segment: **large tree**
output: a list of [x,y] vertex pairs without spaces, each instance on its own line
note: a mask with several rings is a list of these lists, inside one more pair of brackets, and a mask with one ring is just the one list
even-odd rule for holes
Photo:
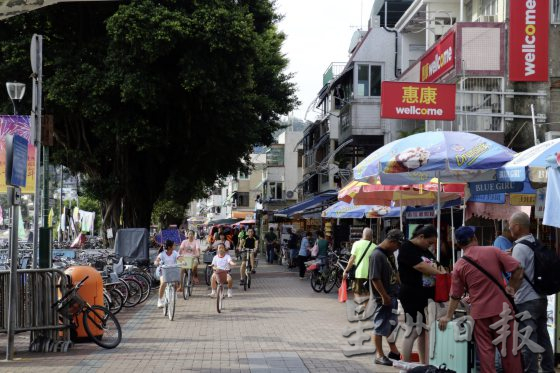
[[285,37],[276,27],[279,17],[274,8],[274,1],[254,0],[133,0],[125,2],[106,2],[57,5],[10,19],[0,25],[0,77],[6,80],[17,79],[24,82],[29,75],[29,41],[33,32],[44,35],[44,109],[55,116],[55,134],[54,159],[73,170],[87,175],[87,191],[102,202],[104,223],[116,225],[122,219],[125,227],[149,225],[153,205],[158,198],[169,199],[185,204],[217,179],[244,167],[254,144],[269,144],[278,125],[279,116],[288,113],[297,103],[291,75],[286,73],[287,59],[281,53],[281,45]]

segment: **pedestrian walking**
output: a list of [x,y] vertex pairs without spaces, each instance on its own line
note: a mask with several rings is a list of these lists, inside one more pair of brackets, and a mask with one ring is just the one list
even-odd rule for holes
[[[452,285],[450,295],[450,303],[447,315],[439,319],[439,329],[445,330],[447,323],[451,320],[463,294],[468,290],[471,308],[471,316],[475,322],[473,331],[480,363],[481,373],[496,373],[495,362],[495,352],[497,346],[493,342],[499,335],[499,330],[489,327],[503,319],[500,315],[504,308],[504,303],[508,304],[513,313],[514,306],[505,293],[514,294],[521,282],[523,271],[519,262],[496,247],[487,247],[479,246],[474,227],[463,226],[455,230],[455,238],[459,247],[463,249],[465,255],[455,264],[452,276]],[[522,372],[521,356],[513,351],[513,340],[518,337],[511,334],[506,340],[505,353],[501,357],[502,366],[505,372],[510,373]],[[509,283],[505,289],[503,287],[502,272],[511,272],[512,276]],[[510,330],[514,330],[514,318],[508,322]],[[489,274],[487,275],[475,265],[477,265]]]
[[287,246],[289,251],[290,259],[289,268],[295,268],[297,265],[298,251],[299,253],[298,244],[298,236],[293,232],[292,228],[287,228],[287,231],[289,235],[289,239],[287,241]]
[[373,234],[372,228],[364,228],[361,240],[355,242],[352,247],[350,258],[342,276],[346,278],[352,267],[356,265],[353,287],[354,296],[358,295],[367,294],[369,290],[368,282],[369,280],[369,257],[375,248],[377,246],[372,242]]
[[305,237],[301,241],[298,257],[299,269],[299,274],[300,280],[304,279],[306,269],[305,264],[309,255],[311,247],[311,242],[312,234],[308,230]]
[[[399,250],[398,259],[398,267],[401,284],[399,296],[406,318],[410,319],[413,323],[418,324],[427,320],[425,310],[428,305],[429,299],[435,299],[435,275],[447,273],[442,269],[438,269],[435,257],[429,248],[437,243],[437,229],[432,225],[419,225],[413,233],[412,239],[404,241]],[[402,351],[404,361],[410,361],[414,342],[417,338],[421,364],[427,364],[426,350],[428,334],[423,329],[418,333],[417,328],[413,328],[412,333],[404,340]]]
[[270,226],[269,232],[266,233],[264,239],[265,237],[266,249],[267,257],[267,261],[269,264],[273,264],[274,260],[275,252],[275,246],[277,242],[278,237],[277,236],[274,232],[274,228]]
[[385,240],[378,245],[369,258],[369,277],[372,287],[372,292],[375,302],[375,309],[373,317],[374,325],[374,342],[376,349],[376,353],[375,364],[388,366],[392,366],[392,361],[388,359],[400,360],[400,353],[397,348],[395,342],[388,341],[390,350],[387,358],[384,353],[382,343],[382,337],[388,337],[392,334],[398,323],[398,295],[400,282],[394,252],[399,249],[404,239],[404,234],[399,229],[392,229],[386,236]]
[[[546,295],[539,294],[526,279],[534,279],[535,267],[534,251],[527,243],[536,243],[535,237],[530,233],[530,217],[521,211],[512,215],[509,221],[509,226],[512,236],[515,241],[512,252],[512,256],[519,261],[524,269],[525,276],[518,290],[515,294],[515,302],[519,313],[520,312],[528,311],[532,318],[520,318],[519,330],[530,327],[532,331],[529,339],[545,350],[541,354],[540,366],[543,373],[550,373],[554,372],[554,356],[550,339],[547,328],[547,299]],[[522,350],[525,372],[530,373],[538,373],[538,353],[532,352],[528,345],[525,345]]]

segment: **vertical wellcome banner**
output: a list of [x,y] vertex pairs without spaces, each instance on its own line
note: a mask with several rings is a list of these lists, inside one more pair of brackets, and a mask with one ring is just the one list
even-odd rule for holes
[[549,0],[511,0],[510,5],[509,61],[509,81],[548,81],[549,17]]
[[[30,141],[31,130],[30,129],[30,116],[18,116],[0,115],[0,193],[7,193],[6,180],[6,155],[5,140],[7,134],[18,135]],[[22,194],[34,194],[35,190],[35,148],[30,142],[28,148],[27,175],[26,182],[26,186],[22,188]]]

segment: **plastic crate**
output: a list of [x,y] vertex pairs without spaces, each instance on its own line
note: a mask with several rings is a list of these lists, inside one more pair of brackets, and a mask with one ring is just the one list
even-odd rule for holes
[[167,283],[172,282],[180,282],[180,270],[181,268],[176,266],[170,267],[172,266],[163,266],[161,267],[162,271],[162,276],[163,282]]

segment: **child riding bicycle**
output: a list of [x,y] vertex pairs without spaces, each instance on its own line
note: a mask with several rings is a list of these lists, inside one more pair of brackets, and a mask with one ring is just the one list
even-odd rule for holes
[[[226,253],[226,249],[224,244],[220,243],[218,246],[218,254],[213,258],[212,265],[214,268],[214,270],[224,270],[229,271],[231,267],[235,265],[235,263],[232,259],[230,255]],[[216,297],[217,282],[216,273],[212,274],[211,282],[212,292],[208,295],[211,297]],[[228,289],[227,296],[232,298],[232,291],[233,283],[231,275],[228,273],[227,277]]]
[[161,274],[161,265],[177,265],[177,258],[179,258],[179,254],[174,249],[174,242],[171,240],[166,240],[165,247],[163,251],[159,253],[154,263],[159,269],[155,272],[160,276],[160,280],[159,295],[157,305],[158,308],[163,308],[164,305],[163,300],[164,293],[166,285]]

